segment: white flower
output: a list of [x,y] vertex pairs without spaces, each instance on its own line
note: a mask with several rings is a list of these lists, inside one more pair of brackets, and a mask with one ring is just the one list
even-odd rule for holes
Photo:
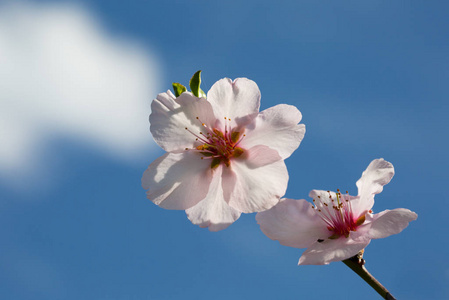
[[356,183],[358,190],[358,196],[351,196],[346,193],[314,190],[308,195],[313,199],[313,205],[304,200],[281,199],[280,203],[267,211],[258,213],[256,218],[262,230],[269,238],[279,241],[282,245],[299,248],[307,248],[299,260],[299,265],[314,264],[318,265],[347,259],[355,255],[369,244],[372,239],[384,238],[401,232],[406,227],[410,221],[416,220],[417,214],[407,209],[400,208],[373,214],[371,209],[374,203],[374,195],[380,193],[383,189],[383,185],[389,183],[394,174],[394,169],[392,164],[382,159],[373,160]]
[[185,92],[176,98],[170,91],[160,94],[152,103],[152,113],[150,117],[151,131],[155,140],[167,153],[153,162],[144,173],[142,179],[142,186],[148,190],[147,197],[156,204],[167,209],[185,210],[192,223],[217,231],[227,227],[239,218],[240,214],[267,210],[277,203],[286,190],[288,179],[288,174],[284,161],[299,145],[305,133],[305,126],[299,123],[302,114],[293,106],[283,104],[272,107],[259,113],[260,99],[260,92],[255,82],[244,78],[233,80],[225,78],[215,83],[207,95],[207,99],[195,97],[191,92]]

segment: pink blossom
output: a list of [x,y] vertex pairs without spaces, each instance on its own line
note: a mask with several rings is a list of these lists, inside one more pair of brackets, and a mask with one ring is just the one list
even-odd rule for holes
[[304,200],[281,199],[279,203],[271,209],[257,214],[256,218],[262,230],[269,238],[279,241],[282,245],[299,248],[307,248],[299,260],[299,265],[312,264],[316,265],[327,264],[331,262],[344,260],[353,256],[366,247],[372,239],[384,238],[400,232],[407,227],[410,221],[416,220],[417,214],[407,209],[401,208],[385,211],[375,214],[371,210],[374,203],[374,195],[379,193],[383,190],[383,186],[389,182],[394,174],[394,169],[392,164],[382,159],[373,160],[356,183],[358,190],[358,196],[351,196],[346,193],[315,190],[311,191],[309,195],[313,200],[313,204]]
[[283,104],[278,105],[259,112],[260,100],[260,92],[255,82],[244,78],[233,80],[225,78],[215,83],[207,94],[207,99],[195,97],[191,92],[184,92],[177,98],[169,91],[160,94],[152,103],[152,112],[150,116],[151,132],[155,140],[167,153],[153,162],[143,174],[142,185],[147,190],[147,197],[156,204],[167,209],[185,210],[191,222],[214,231],[222,230],[238,219],[241,213],[257,212],[269,209],[277,203],[286,190],[288,179],[288,174],[284,161],[299,145],[305,133],[305,126],[299,123],[302,116],[296,107]]

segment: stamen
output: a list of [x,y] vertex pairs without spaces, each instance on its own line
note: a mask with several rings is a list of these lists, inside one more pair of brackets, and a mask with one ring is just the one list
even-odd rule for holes
[[239,144],[243,139],[246,135],[247,134],[243,134],[241,138],[239,138],[241,139],[237,141],[235,145],[235,146],[239,145]]
[[[186,130],[197,138],[196,140],[200,140],[205,143],[207,143],[207,140],[205,140],[191,131],[191,130],[186,127],[185,128]],[[202,134],[202,132],[199,133]]]
[[[342,195],[338,188],[335,195],[336,197],[336,202],[332,193],[328,190],[329,197],[322,200],[320,196],[316,199],[312,199],[313,202],[312,207],[317,211],[319,216],[327,226],[328,230],[333,233],[327,238],[332,239],[336,239],[343,236],[346,238],[349,237],[351,231],[356,231],[358,227],[365,222],[365,215],[355,216],[353,212],[349,194]],[[332,206],[328,205],[332,203]]]
[[247,151],[237,145],[244,139],[245,134],[242,135],[242,128],[231,128],[231,118],[224,117],[225,122],[224,127],[224,133],[221,129],[208,127],[204,121],[203,123],[199,117],[195,117],[200,123],[204,131],[197,131],[200,133],[195,133],[187,127],[184,128],[195,137],[195,141],[201,143],[190,149],[186,147],[186,150],[190,150],[198,152],[202,155],[201,159],[212,159],[211,166],[212,170],[216,168],[222,163],[227,167],[230,167],[232,159],[238,159]]

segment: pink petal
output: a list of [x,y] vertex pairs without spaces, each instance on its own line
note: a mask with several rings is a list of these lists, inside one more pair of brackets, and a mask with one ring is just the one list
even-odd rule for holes
[[321,238],[328,238],[329,232],[321,219],[316,213],[316,211],[312,208],[312,204],[304,200],[281,199],[280,202],[269,210],[257,213],[256,219],[263,233],[273,240],[278,240],[282,245],[299,248],[305,248],[311,245]]
[[186,210],[187,216],[192,223],[198,225],[203,228],[209,227],[209,231],[218,231],[226,228],[239,218],[241,213],[230,207],[224,200],[222,186],[222,164],[214,171],[215,173],[209,188],[207,196],[201,201],[193,207]]
[[245,148],[250,148],[256,145],[265,145],[273,149],[277,150],[283,159],[288,157],[297,149],[305,134],[305,124],[298,124],[301,120],[302,116],[298,109],[294,106],[283,104],[281,104],[267,109],[258,114],[251,124],[247,126],[246,136],[242,141],[241,145]]
[[178,151],[187,148],[192,148],[195,142],[196,137],[185,129],[186,128],[198,135],[206,130],[202,123],[212,128],[215,123],[215,118],[211,104],[202,98],[198,98],[194,96],[189,92],[185,92],[175,99],[172,93],[163,93],[158,95],[157,99],[153,100],[151,107],[152,111],[150,118],[151,125],[150,129],[154,139],[165,151]]
[[342,237],[335,239],[326,239],[322,242],[316,242],[303,253],[299,260],[298,265],[321,265],[336,261],[341,261],[356,255],[359,251],[363,249],[370,243],[370,239],[365,236],[356,234],[358,232],[351,232],[351,234],[348,238]]
[[240,125],[249,123],[257,114],[259,110],[261,97],[259,89],[255,82],[245,78],[238,78],[233,81],[227,77],[216,82],[211,88],[207,94],[207,99],[211,104],[218,120],[224,120],[225,117],[231,119],[233,123],[231,124],[238,124]]
[[392,164],[388,162],[381,158],[372,161],[365,171],[363,172],[361,177],[356,184],[358,188],[358,194],[360,198],[352,204],[354,211],[361,213],[365,211],[369,211],[374,205],[374,195],[379,193],[383,191],[383,186],[390,182],[394,174],[394,168]]
[[178,108],[179,108],[179,104],[176,101],[176,96],[169,90],[166,91],[168,92],[158,94],[157,99],[153,100],[159,102],[170,110],[174,110]]
[[247,159],[246,162],[249,167],[254,168],[255,168],[267,165],[273,163],[282,159],[278,152],[264,145],[257,145],[247,150],[246,151],[246,155],[245,153]]
[[391,235],[400,233],[404,229],[408,226],[409,222],[413,221],[417,219],[417,214],[407,209],[401,208],[391,210],[386,210],[377,214],[374,214],[372,222],[368,224],[370,227],[368,232],[368,236],[373,239],[385,238]]
[[259,167],[254,167],[258,163],[244,160],[233,160],[230,167],[224,169],[223,176],[223,187],[225,198],[229,205],[235,209],[242,212],[247,213],[257,212],[267,210],[279,202],[280,197],[285,194],[288,181],[288,173],[284,161],[280,160],[273,163]]
[[210,168],[210,161],[206,160],[201,160],[199,154],[187,151],[180,153],[167,153],[153,162],[144,173],[142,179],[142,186],[147,190],[147,198],[154,202],[155,204],[167,209],[173,209],[184,210],[193,206],[206,197],[213,174]]

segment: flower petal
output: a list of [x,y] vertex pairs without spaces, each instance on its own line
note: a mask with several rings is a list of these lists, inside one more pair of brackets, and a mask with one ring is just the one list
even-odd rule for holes
[[[150,118],[151,125],[150,129],[154,139],[158,145],[162,147],[165,151],[178,151],[193,147],[197,137],[192,134],[200,135],[200,133],[205,131],[203,123],[209,127],[213,127],[215,123],[215,118],[211,104],[202,98],[198,98],[194,96],[189,92],[185,92],[177,98],[170,92],[158,94],[157,99],[153,100],[151,107],[152,111]],[[185,129],[188,128],[192,133],[189,132]]]
[[269,210],[257,213],[256,219],[263,233],[273,240],[278,240],[282,245],[299,248],[305,248],[311,245],[321,238],[327,238],[329,233],[320,217],[312,207],[312,204],[304,200],[282,199],[280,202]]
[[241,213],[229,206],[225,201],[223,196],[222,181],[222,164],[213,172],[215,173],[209,188],[207,196],[201,201],[193,207],[186,210],[186,213],[190,221],[194,224],[198,225],[203,228],[209,227],[209,231],[218,231],[226,228],[234,222],[240,217]]
[[394,168],[392,164],[388,162],[381,158],[372,161],[367,168],[362,174],[361,178],[356,183],[358,190],[359,200],[353,202],[353,208],[355,212],[361,213],[364,211],[369,211],[373,207],[374,203],[374,195],[379,193],[383,191],[383,186],[390,182],[394,174]]
[[321,265],[336,261],[341,261],[356,255],[359,251],[363,249],[370,243],[370,239],[363,235],[357,234],[357,232],[351,232],[351,234],[348,238],[342,237],[335,239],[326,239],[322,242],[316,242],[305,251],[303,253],[299,260],[298,265]]
[[153,162],[144,173],[142,179],[142,185],[147,190],[147,198],[154,202],[155,204],[167,209],[172,209],[185,210],[195,205],[200,201],[205,198],[209,190],[209,186],[213,176],[213,172],[210,168],[210,161],[205,160],[201,160],[198,154],[190,151],[186,151],[181,153],[167,153]]
[[283,159],[288,157],[297,149],[305,134],[305,124],[298,124],[301,120],[302,116],[299,110],[294,106],[283,104],[281,104],[262,111],[252,122],[252,123],[246,126],[245,138],[241,142],[242,147],[246,148],[250,148],[256,145],[265,145],[273,149],[277,150]]
[[368,233],[368,236],[373,239],[385,238],[391,235],[400,233],[404,229],[408,226],[409,222],[413,221],[417,219],[417,214],[407,209],[401,208],[391,210],[386,210],[377,214],[374,214],[373,219],[368,225],[370,226]]
[[247,160],[246,162],[249,167],[254,168],[265,166],[265,165],[273,163],[282,159],[276,150],[271,149],[268,147],[264,145],[257,145],[247,150],[246,149],[246,156]]
[[251,162],[251,155],[248,160],[232,160],[230,168],[225,168],[223,174],[223,187],[225,199],[231,207],[245,213],[257,212],[267,210],[279,202],[280,197],[284,195],[287,187],[288,179],[288,174],[287,169],[283,160],[279,160],[271,164],[265,165],[261,167],[254,167],[258,162]]
[[207,94],[207,99],[211,104],[218,120],[223,120],[224,117],[229,118],[238,125],[247,124],[256,116],[259,110],[261,97],[259,89],[256,83],[246,78],[238,78],[233,81],[227,77],[216,82],[211,88]]

